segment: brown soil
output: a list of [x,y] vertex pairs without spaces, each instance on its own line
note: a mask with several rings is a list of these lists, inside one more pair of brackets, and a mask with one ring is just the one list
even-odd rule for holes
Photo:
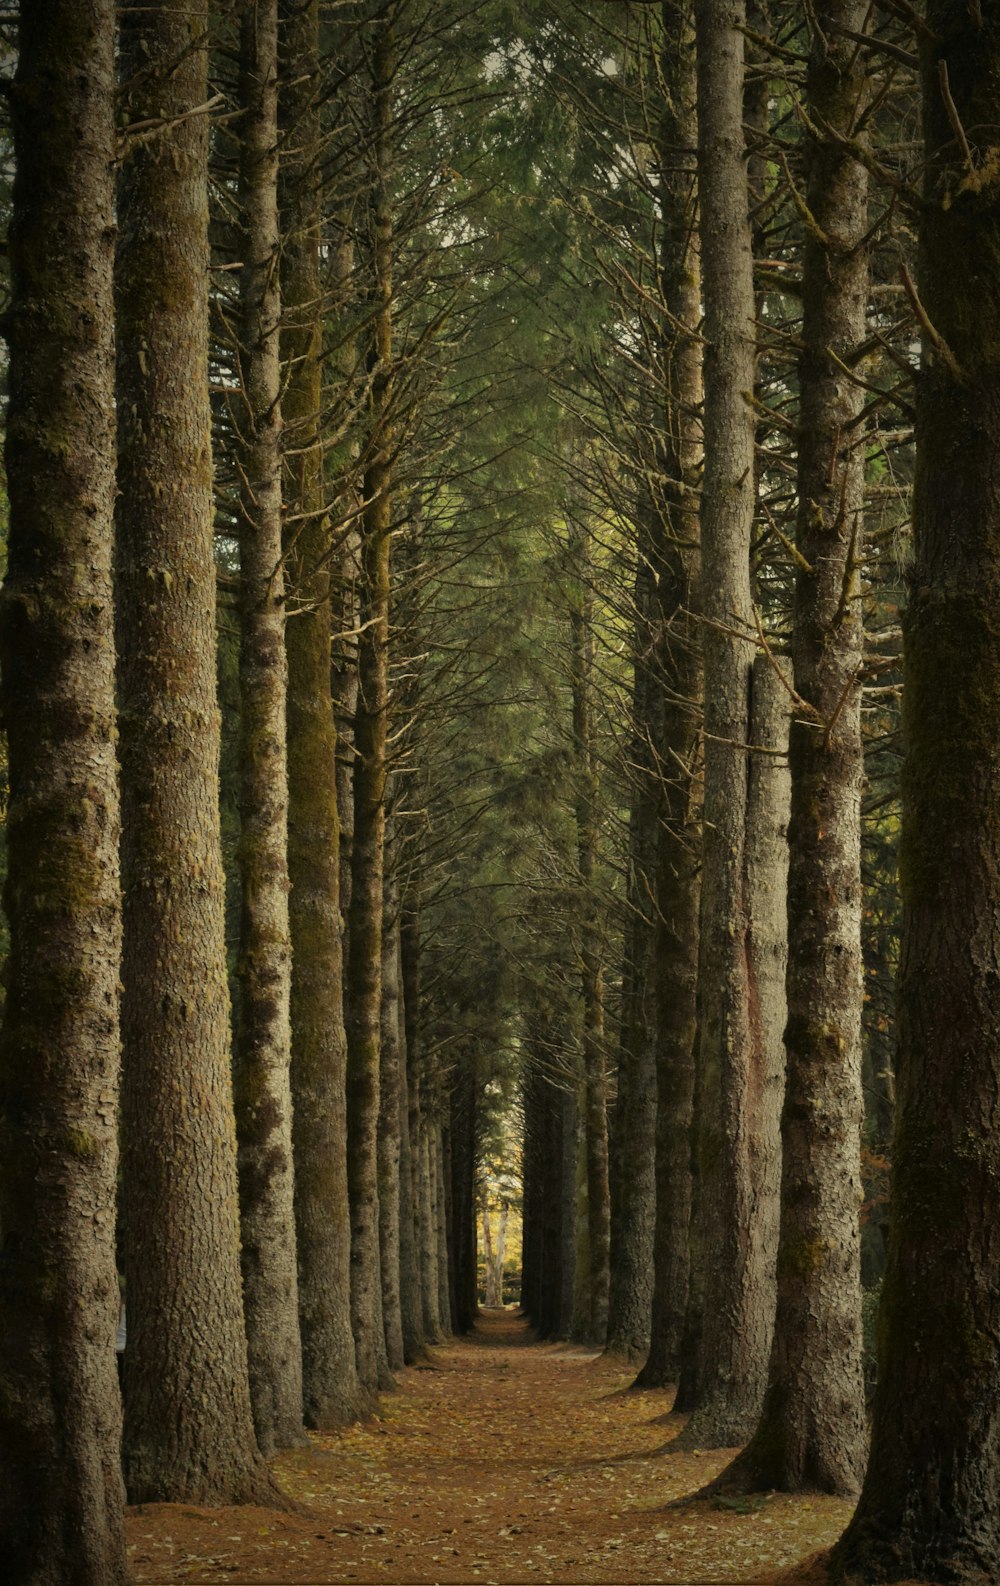
[[666,1504],[696,1490],[723,1468],[732,1451],[666,1453],[684,1419],[664,1418],[668,1392],[623,1393],[632,1373],[568,1346],[533,1344],[526,1325],[510,1312],[485,1312],[473,1336],[433,1350],[431,1366],[402,1372],[399,1392],[383,1399],[378,1419],[333,1436],[312,1436],[309,1447],[279,1457],[272,1466],[282,1487],[304,1507],[294,1514],[254,1508],[204,1509],[169,1504],[132,1509],[128,1523],[131,1560],[137,1582],[273,1583],[277,1586],[344,1586],[349,1583],[419,1586],[483,1583],[659,1583],[668,1586],[774,1582],[776,1574],[831,1546],[849,1518],[850,1505],[837,1499],[778,1496],[746,1502],[744,1512],[703,1502],[672,1510]]

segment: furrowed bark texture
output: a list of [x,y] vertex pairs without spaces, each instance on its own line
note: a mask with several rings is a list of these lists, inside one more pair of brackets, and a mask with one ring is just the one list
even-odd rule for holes
[[412,898],[400,918],[400,952],[406,1050],[415,1250],[414,1257],[419,1283],[421,1328],[426,1342],[440,1341],[441,1326],[437,1308],[436,1247],[432,1248],[430,1233],[430,1196],[427,1148],[427,1122],[425,1114],[425,1089],[419,1043],[419,1011],[421,978],[419,913],[414,910]]
[[251,1397],[258,1442],[265,1455],[303,1441],[302,1374],[295,1239],[290,1073],[291,1046],[286,713],[287,671],[284,642],[284,577],[282,561],[282,492],[277,83],[278,63],[277,0],[246,0],[241,22],[240,204],[242,235],[236,424],[240,440],[240,578],[241,872],[240,990],[234,1071],[242,1243],[241,1255]]
[[398,913],[393,934],[398,994],[396,1006],[399,1053],[399,1125],[400,1147],[399,1187],[400,1209],[400,1307],[405,1364],[413,1364],[426,1355],[419,1264],[419,1236],[415,1163],[416,1130],[414,1126],[414,1109],[411,1103],[408,1028],[406,1005],[407,992],[402,944],[401,918]]
[[370,150],[369,241],[373,317],[369,363],[371,374],[359,587],[362,628],[358,646],[358,696],[355,720],[354,828],[345,1007],[348,1045],[348,1164],[351,1224],[351,1311],[359,1375],[367,1390],[378,1388],[382,1332],[377,1165],[387,721],[388,711],[388,627],[390,572],[392,408],[392,222],[388,167],[394,61],[391,20],[381,19],[373,45],[371,92],[373,119]]
[[436,1087],[434,1140],[437,1193],[437,1224],[439,1301],[440,1311],[448,1332],[453,1333],[456,1326],[454,1295],[454,1271],[451,1259],[451,1229],[449,1151],[449,1142],[444,1117],[446,1105],[440,1078]]
[[[880,1319],[880,1352],[871,1455],[857,1512],[834,1557],[836,1579],[873,1582],[918,1578],[948,1583],[988,1582],[1000,1578],[1000,1512],[995,1497],[1000,1447],[1000,1131],[1000,979],[996,972],[996,922],[1000,899],[1000,628],[1000,480],[997,463],[1000,434],[1000,139],[996,110],[1000,71],[1000,16],[955,0],[931,0],[924,49],[925,204],[922,212],[919,293],[927,319],[918,394],[913,566],[905,628],[904,720],[907,737],[901,867],[904,906],[891,1241]],[[955,134],[963,128],[968,155]]]
[[577,866],[580,894],[579,953],[583,1032],[582,1037],[583,1094],[582,1131],[586,1165],[589,1269],[588,1274],[589,1295],[582,1337],[602,1347],[607,1330],[610,1244],[610,1207],[604,1002],[603,944],[595,884],[598,838],[597,815],[599,791],[597,765],[592,739],[591,697],[594,639],[587,566],[589,559],[586,529],[573,529],[573,572],[580,582],[580,593],[570,610],[572,657],[572,727],[578,789],[575,800]]
[[558,1146],[559,1174],[558,1190],[559,1202],[558,1298],[555,1306],[553,1336],[568,1339],[572,1329],[574,1296],[576,1280],[576,1174],[579,1145],[579,1114],[576,1095],[572,1089],[563,1089],[556,1100],[559,1110]]
[[453,1082],[450,1101],[450,1177],[452,1212],[452,1271],[454,1275],[454,1323],[457,1333],[466,1333],[473,1327],[478,1309],[476,1213],[477,1079],[474,1053],[469,1052],[458,1069]]
[[702,526],[705,699],[705,826],[698,985],[703,1098],[699,1148],[706,1293],[700,1369],[701,1403],[684,1438],[699,1447],[741,1443],[755,1426],[763,1394],[771,1327],[755,1221],[756,1195],[747,1106],[762,1084],[750,1020],[749,924],[745,880],[749,676],[753,626],[748,558],[754,507],[754,415],[746,396],[753,390],[755,361],[753,282],[742,115],[744,6],[727,0],[704,0],[696,9],[699,177],[705,316],[705,461]]
[[5,1575],[11,1586],[124,1586],[126,1580],[120,1403],[112,1348],[119,1307],[114,1237],[119,1049],[120,910],[111,566],[115,477],[113,317],[115,18],[112,1],[41,0],[21,10],[18,67],[11,95],[16,166],[10,246],[9,375],[5,457],[10,506],[8,562],[0,605],[0,698],[9,754],[8,867],[4,901],[11,936],[0,1047],[0,1135],[2,1139],[0,1298],[0,1517]]
[[863,535],[864,447],[856,425],[867,394],[842,374],[865,337],[869,271],[864,239],[868,224],[867,174],[847,147],[863,104],[866,64],[852,40],[838,35],[838,25],[862,31],[868,9],[860,2],[818,4],[807,88],[812,123],[830,128],[844,141],[814,140],[810,148],[807,201],[819,231],[807,231],[804,264],[798,479],[798,548],[807,566],[797,571],[793,647],[795,688],[816,714],[799,714],[792,727],[793,804],[790,834],[787,1076],[782,1125],[783,1157],[777,1319],[764,1412],[750,1445],[722,1481],[767,1489],[855,1492],[863,1475],[866,1447],[860,1303],[861,959],[860,803],[864,774],[861,726],[863,643],[860,580]]
[[691,20],[685,8],[664,4],[661,69],[666,86],[660,144],[661,174],[660,295],[671,318],[660,321],[659,372],[665,394],[662,449],[657,473],[665,482],[656,499],[655,540],[649,551],[655,572],[655,675],[661,696],[657,761],[663,787],[655,870],[657,917],[655,945],[656,1197],[650,1349],[636,1386],[664,1386],[677,1376],[688,1292],[691,1158],[701,841],[697,774],[700,768],[702,677],[701,634],[693,615],[699,606],[700,542],[698,491],[701,461],[701,430],[696,414],[702,399],[700,346],[691,331],[700,317],[700,266],[696,220],[696,172],[674,152],[696,143],[695,78]]
[[286,448],[287,542],[290,578],[303,608],[287,622],[290,927],[292,942],[292,1079],[296,1225],[305,1420],[316,1429],[348,1424],[368,1406],[358,1382],[350,1317],[350,1233],[346,1156],[346,1044],[344,1030],[335,736],[331,692],[331,619],[328,565],[329,527],[324,512],[323,459],[318,427],[322,400],[321,359],[320,199],[316,163],[321,141],[319,114],[319,16],[317,0],[281,0],[279,14],[283,88],[279,95],[284,161],[279,182],[282,227],[282,289],[285,313],[282,355],[286,370],[283,413]]
[[398,926],[399,898],[398,879],[394,869],[393,819],[387,811],[387,869],[384,883],[381,982],[378,1144],[377,1153],[380,1274],[383,1324],[389,1369],[399,1370],[405,1363],[400,1281],[401,1223],[401,1198],[400,1187],[402,1154],[400,1104],[400,985],[398,969]]
[[780,1216],[781,1142],[780,1125],[785,1078],[785,1056],[783,1037],[787,1020],[786,977],[788,950],[788,838],[791,790],[789,752],[791,668],[787,660],[760,654],[754,658],[751,682],[751,753],[748,786],[745,860],[749,931],[750,999],[755,1084],[747,1098],[747,1124],[752,1178],[757,1192],[754,1214],[762,1314],[766,1317],[769,1346],[776,1298],[776,1265]]
[[118,594],[123,903],[123,1186],[128,1325],[123,1464],[131,1500],[222,1504],[269,1500],[274,1491],[253,1435],[243,1320],[218,786],[219,718],[215,688],[215,582],[208,368],[207,116],[189,113],[207,101],[207,4],[165,0],[122,18],[121,65],[130,121],[179,118],[169,134],[134,143],[122,166],[119,194],[118,311]]
[[647,523],[653,506],[640,507],[640,532],[635,590],[633,728],[629,757],[632,786],[629,817],[629,859],[623,1011],[612,1161],[608,1312],[605,1352],[631,1364],[644,1361],[649,1345],[653,1276],[652,1250],[655,1219],[655,1128],[656,1124],[654,918],[652,905],[661,786],[655,752],[660,701],[651,666],[654,584]]
[[440,1309],[440,1288],[438,1272],[438,1241],[435,1217],[436,1205],[436,1179],[432,1171],[431,1121],[426,1083],[420,1079],[417,1086],[419,1097],[419,1152],[420,1258],[425,1332],[431,1342],[440,1342],[447,1329],[447,1322]]

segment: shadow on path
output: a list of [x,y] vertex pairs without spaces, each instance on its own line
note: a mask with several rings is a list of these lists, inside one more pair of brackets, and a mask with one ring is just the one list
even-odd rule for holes
[[438,1370],[401,1372],[398,1393],[383,1398],[377,1419],[336,1434],[311,1437],[309,1447],[282,1455],[272,1465],[281,1484],[306,1510],[294,1515],[259,1509],[202,1510],[186,1506],[146,1506],[127,1522],[136,1586],[183,1582],[280,1586],[431,1586],[540,1582],[683,1586],[771,1581],[777,1568],[829,1544],[842,1529],[850,1507],[835,1500],[774,1499],[760,1512],[668,1511],[666,1504],[701,1487],[727,1464],[727,1450],[662,1458],[664,1428],[649,1418],[669,1406],[670,1390],[619,1394],[629,1374],[557,1343],[536,1343],[524,1318],[507,1310],[482,1312],[473,1333],[430,1350]]

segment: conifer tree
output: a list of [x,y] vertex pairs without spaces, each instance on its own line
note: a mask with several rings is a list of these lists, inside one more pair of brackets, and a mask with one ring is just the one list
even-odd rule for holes
[[114,265],[115,9],[111,1],[39,0],[20,9],[18,68],[12,91],[15,173],[11,238],[10,352],[5,461],[10,504],[8,559],[0,610],[0,688],[10,779],[7,825],[10,847],[4,902],[11,935],[0,1045],[0,1339],[0,1529],[5,1577],[15,1586],[123,1586],[127,1579],[120,1449],[121,1415],[113,1347],[119,1304],[114,1238],[119,1054],[119,807],[115,753],[112,561],[115,478],[113,269]]
[[995,176],[1000,157],[996,110],[1000,33],[995,11],[956,0],[930,0],[922,39],[924,164],[918,283],[913,291],[924,341],[918,391],[913,563],[905,625],[904,720],[907,737],[900,864],[903,910],[890,1249],[879,1320],[879,1369],[868,1467],[857,1510],[834,1555],[833,1578],[853,1583],[921,1579],[963,1583],[989,1581],[1000,1573],[1000,1513],[996,1501],[1000,1311],[996,1243],[1000,1150],[994,1115],[999,1081],[1000,980],[996,976],[998,735],[995,718],[1000,660],[996,615],[1000,589],[1000,527],[995,458],[1000,396],[1000,345],[996,291],[1000,214]]
[[120,64],[130,122],[143,124],[128,149],[120,180],[117,276],[119,501],[117,567],[124,928],[123,963],[123,1183],[128,1330],[124,1447],[126,1482],[134,1501],[267,1502],[275,1493],[252,1432],[239,1263],[239,1230],[219,810],[219,717],[216,699],[212,473],[208,382],[207,3],[160,0],[123,15]]
[[740,1443],[755,1426],[764,1388],[773,1317],[773,1268],[768,1272],[768,1231],[757,1208],[760,1141],[751,1110],[764,1091],[760,1052],[751,1020],[751,957],[745,871],[751,655],[754,647],[749,555],[755,500],[755,421],[750,399],[755,377],[755,310],[743,120],[745,8],[707,0],[696,7],[699,183],[705,314],[705,464],[702,512],[702,614],[705,676],[705,824],[699,965],[700,1191],[697,1222],[707,1294],[699,1371],[700,1406],[683,1437],[701,1447]]
[[350,1320],[350,1237],[346,1153],[346,1048],[344,1028],[336,746],[331,687],[330,532],[320,428],[322,405],[321,155],[322,145],[318,0],[280,0],[282,170],[279,174],[282,253],[284,399],[283,415],[286,450],[286,555],[299,609],[287,621],[290,926],[292,939],[292,1069],[295,1206],[306,1425],[319,1429],[350,1423],[367,1405],[358,1382]]
[[799,698],[792,737],[793,802],[790,832],[787,1075],[782,1123],[783,1163],[776,1327],[763,1416],[746,1452],[721,1479],[725,1485],[852,1492],[860,1485],[866,1453],[860,1302],[861,950],[860,796],[864,771],[861,735],[861,675],[863,656],[860,569],[863,553],[864,432],[858,424],[867,393],[847,373],[865,336],[869,281],[867,173],[854,151],[864,134],[867,68],[854,37],[864,29],[867,6],[817,3],[813,19],[806,107],[812,132],[805,200],[811,219],[804,238],[802,352],[799,368],[798,542],[793,644],[795,690]]
[[348,1048],[348,1161],[351,1213],[351,1308],[360,1379],[369,1392],[388,1385],[380,1359],[385,1353],[378,1240],[377,1123],[378,1118],[388,693],[388,633],[392,505],[393,403],[392,336],[393,312],[392,252],[393,242],[389,166],[395,57],[394,9],[376,21],[371,50],[371,127],[368,255],[371,269],[370,392],[365,454],[364,506],[359,585],[362,628],[358,649],[358,696],[355,723],[354,812],[351,895],[348,916],[349,949],[345,1002]]
[[302,1368],[295,1247],[290,1077],[290,941],[288,917],[285,600],[282,548],[282,498],[279,227],[278,222],[278,0],[246,0],[240,21],[240,219],[242,235],[235,419],[240,480],[241,916],[238,1013],[235,1060],[243,1277],[252,1405],[259,1444],[265,1454],[302,1440]]

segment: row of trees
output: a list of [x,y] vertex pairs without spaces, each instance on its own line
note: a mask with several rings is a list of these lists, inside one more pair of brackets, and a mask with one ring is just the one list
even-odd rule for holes
[[[859,1230],[863,1085],[872,1171],[880,1175],[893,1087],[887,992],[894,954],[899,568],[911,470],[912,380],[918,380],[915,589],[908,619],[910,772],[898,1139],[873,1462],[836,1568],[867,1579],[990,1577],[1000,1546],[991,1489],[995,1279],[989,1256],[990,857],[980,833],[991,792],[990,309],[980,301],[993,239],[992,20],[941,0],[925,16],[828,0],[810,10],[659,3],[535,7],[267,0],[114,8],[44,0],[22,6],[14,84],[8,467],[10,523],[0,656],[9,759],[7,996],[0,1046],[5,1165],[0,1186],[2,1530],[21,1580],[123,1580],[122,1501],[280,1502],[265,1456],[369,1412],[400,1366],[475,1314],[478,1177],[519,1115],[523,1133],[524,1305],[542,1332],[602,1344],[693,1412],[686,1444],[746,1447],[726,1485],[855,1491],[866,1467]],[[122,1426],[112,1356],[120,1266],[129,1317]],[[869,1282],[882,1274],[881,1214],[873,1191],[865,1241]],[[914,128],[916,48],[924,51],[924,153]],[[947,1409],[957,1350],[963,1403]]]
[[[980,1315],[984,1247],[976,1241],[937,1272],[927,1162],[974,1200],[988,1137],[926,1160],[910,1124],[952,1104],[955,1078],[934,1089],[943,1009],[965,1092],[990,1093],[989,1038],[935,981],[947,957],[942,933],[969,875],[944,874],[944,826],[936,825],[933,897],[915,879],[912,844],[929,859],[922,823],[966,818],[930,812],[943,788],[942,746],[978,736],[947,686],[949,726],[929,729],[911,680],[944,677],[943,637],[961,560],[947,471],[972,469],[966,362],[955,352],[962,287],[937,276],[939,235],[992,235],[985,81],[994,23],[953,6],[872,14],[865,4],[743,11],[705,3],[689,18],[676,6],[575,12],[596,68],[587,86],[548,35],[538,48],[539,70],[577,111],[600,153],[573,200],[588,266],[615,284],[618,319],[604,333],[617,361],[580,370],[571,401],[616,455],[615,488],[628,482],[637,559],[626,929],[612,1138],[610,1304],[607,1350],[641,1363],[637,1385],[679,1380],[676,1408],[694,1411],[678,1447],[747,1445],[719,1482],[725,1489],[862,1491],[857,1516],[834,1558],[838,1578],[976,1580],[995,1570],[996,1506],[970,1520],[984,1467],[960,1428],[934,1410],[952,1369],[946,1335],[961,1310]],[[868,1087],[868,1280],[881,1278],[880,1175],[893,1087],[884,992],[896,951],[884,928],[886,838],[891,837],[899,592],[893,544],[907,518],[913,382],[918,386],[914,568],[935,618],[908,615],[909,833],[904,829],[903,962],[893,1239],[882,1305],[873,1458],[868,1462],[861,1303],[862,1116]],[[574,1240],[580,1189],[578,1131],[589,1131],[585,1057],[574,1095],[552,1064],[542,1031],[525,1090],[525,1300],[543,1332],[582,1336],[579,1267],[604,1255]],[[997,1358],[981,1356],[979,1376],[960,1349],[979,1441]],[[985,1019],[981,978],[968,965],[958,978]],[[924,148],[915,137],[916,82],[922,69]],[[790,719],[790,810],[779,770]],[[937,446],[955,424],[967,435],[961,454]],[[967,850],[972,870],[985,886],[989,852]],[[656,1072],[656,1140],[645,1126]],[[949,1323],[928,1296],[948,1292]],[[976,537],[990,515],[976,495]]]

